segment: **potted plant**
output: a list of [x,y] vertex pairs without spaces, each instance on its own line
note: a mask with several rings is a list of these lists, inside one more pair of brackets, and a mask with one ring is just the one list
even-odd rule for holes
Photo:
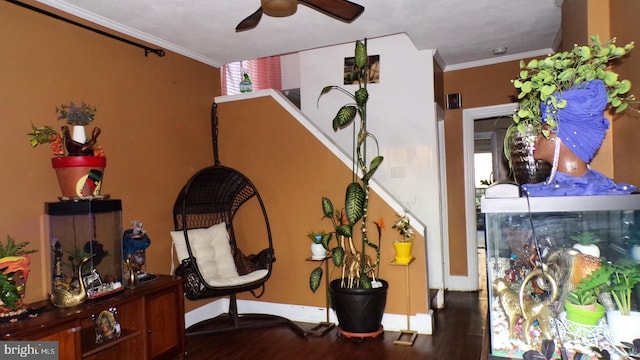
[[637,284],[640,283],[640,265],[628,259],[621,259],[614,262],[604,262],[584,280],[586,288],[598,289],[600,294],[599,299],[605,305],[607,321],[615,344],[621,341],[629,341],[632,339],[640,337],[640,312],[632,311],[633,307],[632,297],[633,291]]
[[42,144],[49,144],[53,155],[52,163],[57,175],[63,197],[71,199],[84,198],[91,198],[99,196],[102,185],[103,172],[106,165],[106,159],[102,147],[97,143],[97,139],[101,132],[100,128],[95,127],[89,140],[83,135],[79,137],[83,140],[74,140],[69,129],[69,125],[82,128],[92,122],[96,112],[96,108],[84,103],[78,108],[74,102],[57,107],[56,111],[59,115],[58,120],[65,120],[68,125],[61,126],[61,133],[48,125],[40,127],[32,126],[32,130],[28,133],[30,146],[35,147]]
[[59,113],[58,120],[65,120],[69,125],[73,126],[72,139],[77,142],[83,144],[87,141],[85,129],[85,126],[89,125],[94,119],[96,112],[96,108],[86,103],[82,102],[80,106],[76,106],[72,100],[69,104],[63,104],[56,108],[56,113]]
[[30,268],[30,259],[28,255],[37,251],[23,249],[30,243],[26,242],[16,243],[13,238],[8,235],[5,243],[0,243],[0,318],[13,317],[28,311],[22,302],[25,292],[25,288]]
[[[311,248],[311,260],[322,260],[326,258],[328,249],[326,249],[324,244],[328,242],[328,237],[332,236],[323,231],[315,232],[312,231],[307,234],[307,237],[312,241]],[[325,239],[325,241],[322,240]]]
[[569,237],[576,243],[572,247],[577,250],[584,254],[593,256],[599,259],[600,255],[600,250],[598,245],[601,241],[594,232],[588,231],[580,231]]
[[598,296],[598,289],[590,286],[588,277],[580,282],[576,288],[567,293],[564,304],[567,315],[567,319],[572,322],[584,325],[596,325],[605,314],[605,310],[603,306],[597,302]]
[[410,220],[406,212],[402,215],[396,213],[397,220],[392,226],[393,229],[397,230],[400,236],[400,239],[395,240],[393,245],[396,253],[395,260],[397,264],[408,264],[413,258],[412,254],[413,236],[414,236],[413,229],[410,224]]
[[[590,36],[591,45],[575,45],[572,50],[552,54],[543,59],[535,59],[528,62],[520,60],[520,71],[516,79],[512,81],[518,92],[517,98],[519,102],[519,106],[513,116],[513,122],[507,130],[504,149],[505,155],[510,162],[511,169],[515,171],[511,155],[514,134],[526,134],[534,131],[535,137],[530,136],[524,141],[525,145],[531,145],[538,133],[542,133],[547,138],[551,129],[557,128],[557,122],[554,116],[560,110],[567,106],[567,100],[563,98],[562,94],[580,84],[594,80],[601,80],[605,85],[608,106],[618,113],[622,112],[629,106],[628,101],[633,98],[626,95],[631,87],[631,82],[627,80],[618,80],[618,74],[610,69],[611,62],[628,54],[635,47],[632,42],[620,47],[615,44],[615,38],[602,43],[598,36]],[[528,146],[531,153],[527,155],[524,161],[525,166],[531,167],[535,162],[532,157],[533,146]],[[543,105],[548,108],[544,115],[541,109]],[[543,123],[550,127],[543,129]]]
[[[374,150],[378,148],[376,139],[367,129],[367,109],[368,93],[367,88],[368,70],[367,39],[355,43],[355,61],[352,78],[357,82],[357,88],[353,94],[339,86],[327,86],[322,89],[318,101],[323,95],[336,90],[348,96],[351,101],[340,108],[333,120],[333,128],[336,132],[352,125],[354,147],[352,152],[353,166],[352,178],[346,189],[344,209],[335,209],[331,200],[326,197],[322,197],[322,206],[323,216],[332,222],[334,232],[322,239],[324,247],[329,251],[330,258],[335,267],[341,269],[341,278],[331,281],[329,291],[339,324],[339,333],[343,335],[358,334],[357,337],[375,337],[382,333],[381,321],[386,302],[387,282],[377,277],[376,270],[380,262],[380,228],[378,224],[378,245],[371,242],[368,236],[368,223],[369,181],[384,159],[379,154],[368,163],[366,145],[368,140],[373,140],[375,146]],[[323,274],[321,265],[311,271],[310,286],[313,293],[319,288]],[[330,244],[335,234],[336,244]],[[374,255],[369,256],[368,251]]]

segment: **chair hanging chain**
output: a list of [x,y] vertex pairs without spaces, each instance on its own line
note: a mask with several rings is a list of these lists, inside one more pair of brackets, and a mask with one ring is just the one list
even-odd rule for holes
[[211,116],[212,126],[212,137],[213,141],[214,163],[216,167],[221,165],[219,158],[218,143],[218,123],[217,108],[217,104],[214,102],[212,106]]

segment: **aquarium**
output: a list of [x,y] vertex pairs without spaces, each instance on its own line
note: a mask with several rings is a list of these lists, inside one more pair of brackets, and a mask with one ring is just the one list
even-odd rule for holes
[[48,216],[49,224],[52,294],[64,293],[76,294],[82,291],[86,293],[86,300],[96,299],[125,290],[122,284],[123,275],[122,256],[122,205],[120,200],[81,200],[79,201],[64,201],[45,204],[45,212]]
[[[490,359],[521,359],[526,351],[540,349],[544,339],[553,340],[557,347],[556,356],[564,349],[572,356],[578,351],[586,355],[585,359],[597,359],[596,355],[589,348],[594,347],[616,353],[613,344],[611,330],[607,323],[607,314],[593,324],[586,325],[568,320],[565,308],[567,294],[601,264],[625,259],[636,263],[640,261],[633,254],[633,249],[640,244],[640,194],[605,196],[521,197],[485,197],[480,201],[485,224],[486,257],[490,344]],[[633,296],[632,310],[638,310],[639,296]],[[585,238],[591,244],[579,244]],[[634,294],[640,294],[636,286]],[[605,310],[612,310],[611,305]]]

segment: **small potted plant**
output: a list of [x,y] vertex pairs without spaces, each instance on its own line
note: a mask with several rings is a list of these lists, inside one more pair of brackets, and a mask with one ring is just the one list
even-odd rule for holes
[[598,245],[601,241],[594,232],[588,231],[580,231],[569,237],[576,243],[572,247],[579,251],[583,254],[593,256],[599,259],[600,255],[600,250]]
[[30,146],[35,147],[42,144],[49,144],[53,155],[52,163],[57,175],[63,197],[71,199],[82,199],[99,197],[101,188],[104,169],[106,165],[106,159],[102,147],[97,143],[97,139],[101,132],[100,128],[95,127],[89,140],[84,134],[77,140],[73,139],[68,124],[76,128],[83,128],[94,120],[96,108],[84,103],[78,107],[72,102],[57,107],[55,112],[59,114],[58,120],[65,120],[68,125],[63,125],[60,132],[47,125],[38,128],[32,124],[32,131],[28,133]]
[[567,319],[572,322],[584,325],[596,325],[605,314],[605,308],[597,302],[598,294],[598,288],[590,287],[589,280],[589,276],[580,282],[577,287],[569,292],[566,297],[564,306],[567,314]]
[[77,142],[83,144],[87,141],[85,129],[85,126],[89,125],[94,119],[96,112],[96,108],[88,104],[82,102],[80,106],[76,106],[72,100],[69,104],[63,104],[56,108],[56,113],[59,113],[58,120],[65,120],[69,125],[73,126],[72,139]]
[[392,226],[393,229],[397,230],[400,236],[400,239],[396,239],[393,244],[396,253],[395,260],[397,264],[408,264],[413,258],[411,251],[412,251],[413,240],[414,234],[413,229],[410,224],[410,220],[406,212],[402,215],[396,213],[397,220]]
[[634,262],[628,259],[621,259],[614,262],[603,262],[600,267],[591,273],[584,281],[586,282],[585,287],[598,289],[600,293],[599,298],[607,310],[606,312],[607,322],[611,331],[613,341],[616,344],[622,341],[629,341],[632,339],[640,337],[640,312],[633,310],[632,294],[636,285],[640,283],[640,264]]
[[316,232],[312,231],[307,234],[307,237],[312,241],[311,248],[311,260],[324,260],[327,255],[327,245],[331,237],[331,234],[328,234],[323,231]]
[[25,288],[30,268],[30,259],[28,255],[37,251],[24,249],[30,243],[26,242],[16,243],[12,237],[8,236],[5,243],[0,243],[0,318],[12,317],[18,315],[27,311],[22,302],[25,292]]

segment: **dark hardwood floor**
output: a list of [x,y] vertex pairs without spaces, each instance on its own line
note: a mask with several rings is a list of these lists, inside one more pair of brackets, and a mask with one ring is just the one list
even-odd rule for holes
[[[487,304],[484,275],[481,271],[480,282],[483,286],[479,292],[445,292],[445,308],[435,310],[435,330],[433,335],[419,335],[413,346],[395,345],[393,341],[398,338],[399,332],[388,331],[382,336],[376,339],[361,340],[337,337],[335,329],[321,337],[309,336],[305,338],[299,336],[286,326],[257,329],[251,329],[212,335],[187,336],[187,359],[265,359],[344,360],[411,359],[432,360],[473,360],[485,358],[487,349],[483,350],[483,338],[486,328]],[[310,329],[316,324],[297,323],[305,329]],[[479,267],[484,268],[483,259]]]

